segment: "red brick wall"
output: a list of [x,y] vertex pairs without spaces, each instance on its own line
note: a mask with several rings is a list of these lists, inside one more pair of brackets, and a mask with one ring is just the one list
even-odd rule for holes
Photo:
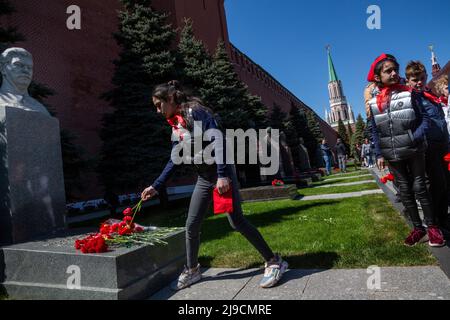
[[[113,60],[117,58],[119,51],[112,34],[117,30],[117,12],[120,8],[119,0],[103,0],[99,1],[87,0],[10,0],[16,9],[16,13],[7,19],[6,23],[17,26],[27,41],[16,45],[25,48],[33,54],[35,65],[35,80],[45,84],[56,91],[56,95],[48,99],[48,103],[56,109],[62,127],[71,131],[79,137],[76,143],[83,146],[91,157],[97,157],[101,144],[99,134],[102,114],[111,110],[107,103],[98,97],[111,88],[111,80],[114,70]],[[182,27],[183,17],[191,17],[194,22],[194,30],[197,37],[204,41],[210,52],[214,51],[218,39],[223,39],[228,46],[239,77],[248,85],[251,92],[262,97],[263,102],[271,108],[275,102],[288,112],[292,102],[299,106],[305,105],[284,88],[262,69],[250,62],[248,66],[239,62],[248,60],[241,53],[238,57],[229,42],[223,0],[152,0],[155,9],[171,13],[169,19],[175,28]],[[69,16],[66,12],[69,5],[78,5],[81,9],[81,30],[67,30],[66,21]],[[95,179],[95,175],[86,177],[85,190],[82,196],[88,198],[101,196],[102,192]],[[330,142],[334,143],[335,132],[322,120],[321,127]],[[247,67],[254,71],[247,71]]]
[[[289,114],[292,104],[303,109],[314,111],[300,100],[282,85],[261,67],[254,62],[237,48],[230,44],[230,53],[231,61],[234,63],[235,69],[239,77],[248,87],[250,92],[253,94],[261,97],[262,101],[268,108],[272,108],[276,103],[285,113]],[[335,130],[319,117],[317,117],[321,128],[324,135],[327,139],[330,145],[334,145],[337,138],[337,134]]]
[[184,18],[191,18],[194,23],[194,32],[196,36],[204,42],[210,53],[214,53],[218,39],[222,39],[227,45],[229,41],[227,25],[224,4],[224,0],[153,0],[152,4],[155,9],[170,13],[169,20],[175,28],[182,28],[184,24]]
[[[104,0],[100,1],[84,0],[48,0],[44,2],[40,0],[10,0],[18,12],[8,19],[11,24],[18,26],[20,32],[25,35],[26,41],[16,45],[25,48],[33,54],[34,60],[34,79],[49,86],[56,91],[56,95],[48,99],[48,103],[56,109],[58,118],[61,126],[76,134],[79,138],[76,142],[84,147],[90,157],[96,156],[101,145],[101,141],[99,137],[100,121],[103,113],[110,110],[109,105],[98,97],[111,88],[111,79],[114,69],[112,62],[117,56],[119,50],[111,34],[117,29],[117,12],[119,5],[118,0]],[[70,31],[66,26],[66,21],[69,16],[66,12],[68,5],[77,4],[81,9],[81,30]],[[102,192],[97,186],[93,177],[87,177],[85,195],[98,195]]]

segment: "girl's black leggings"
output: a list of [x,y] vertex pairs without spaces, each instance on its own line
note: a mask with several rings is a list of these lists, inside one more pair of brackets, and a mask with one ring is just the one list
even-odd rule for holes
[[424,153],[418,153],[413,157],[399,161],[390,161],[389,166],[390,170],[394,176],[400,195],[401,200],[409,215],[414,227],[422,227],[422,222],[415,199],[419,200],[424,215],[424,219],[427,226],[435,225],[436,223],[430,196],[427,189],[425,174],[425,158]]
[[[200,173],[192,195],[186,225],[186,234],[187,268],[195,268],[198,263],[198,255],[200,243],[200,233],[201,225],[207,213],[213,197],[213,190],[217,181],[217,175],[214,171],[207,173]],[[227,215],[230,224],[233,229],[240,232],[258,251],[267,262],[274,257],[274,254],[257,229],[247,221],[243,215],[236,172],[234,167],[229,166],[230,178],[232,182],[233,206],[233,213]]]

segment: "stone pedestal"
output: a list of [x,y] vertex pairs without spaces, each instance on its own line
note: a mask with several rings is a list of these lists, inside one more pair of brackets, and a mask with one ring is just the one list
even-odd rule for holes
[[286,199],[295,199],[298,197],[297,188],[295,185],[286,185],[282,186],[266,186],[251,188],[240,189],[240,193],[242,201],[250,202],[259,201],[266,201]]
[[38,112],[26,111],[16,108],[0,106],[0,245],[29,241],[41,235],[47,235],[66,227],[65,214],[65,197],[61,151],[59,123],[57,119]]
[[[0,287],[3,287],[10,299],[57,300],[91,300],[98,299],[107,300],[146,299],[176,278],[182,270],[186,259],[185,246],[185,231],[175,232],[163,239],[168,244],[143,245],[126,248],[114,248],[109,252],[98,254],[84,254],[74,249],[74,241],[85,236],[77,231],[72,231],[78,235],[63,234],[50,239],[8,246],[0,248]],[[1,265],[4,260],[3,270]]]

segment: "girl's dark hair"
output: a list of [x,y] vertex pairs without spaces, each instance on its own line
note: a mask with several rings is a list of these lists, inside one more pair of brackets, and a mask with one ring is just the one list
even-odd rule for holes
[[[167,83],[161,84],[155,87],[152,93],[152,96],[164,101],[169,101],[170,97],[173,97],[175,104],[180,107],[180,112],[184,119],[189,122],[190,117],[187,116],[189,109],[195,110],[202,109],[212,115],[214,114],[212,110],[204,105],[201,99],[195,96],[188,94],[186,89],[185,91],[178,80],[172,80]],[[188,127],[192,124],[188,123]]]
[[375,67],[374,72],[375,75],[381,76],[381,71],[385,62],[390,61],[394,63],[396,67],[397,70],[399,70],[399,64],[394,56],[389,54],[386,54],[387,58],[384,59],[378,62]]

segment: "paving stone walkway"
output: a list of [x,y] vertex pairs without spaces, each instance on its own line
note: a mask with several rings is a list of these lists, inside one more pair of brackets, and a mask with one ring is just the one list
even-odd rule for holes
[[[258,285],[263,273],[263,269],[225,269],[217,268],[203,269],[203,279],[189,288],[175,292],[167,286],[149,298],[153,300],[356,300],[450,300],[450,280],[443,266],[403,267],[379,267],[368,266],[368,269],[332,269],[328,270],[310,269],[289,269],[276,287],[269,289],[262,289]],[[373,182],[377,182],[381,189],[347,193],[306,196],[300,199],[301,201],[314,200],[339,199],[364,196],[365,195],[385,193],[392,202],[392,185],[382,186],[379,181],[368,180],[354,183],[344,183],[330,186],[342,186],[355,185]],[[433,253],[445,256],[448,248],[432,249]],[[372,175],[365,175],[339,178],[325,180],[331,181]],[[382,173],[374,171],[374,175],[379,177]]]
[[360,300],[450,300],[450,281],[439,267],[431,266],[427,267],[391,267],[376,269],[339,269],[323,270],[313,269],[309,270],[299,269],[288,270],[277,287],[266,289],[259,288],[259,282],[263,274],[263,269],[204,269],[203,279],[189,288],[176,292],[167,287],[152,296],[150,300],[351,300],[355,299]]

